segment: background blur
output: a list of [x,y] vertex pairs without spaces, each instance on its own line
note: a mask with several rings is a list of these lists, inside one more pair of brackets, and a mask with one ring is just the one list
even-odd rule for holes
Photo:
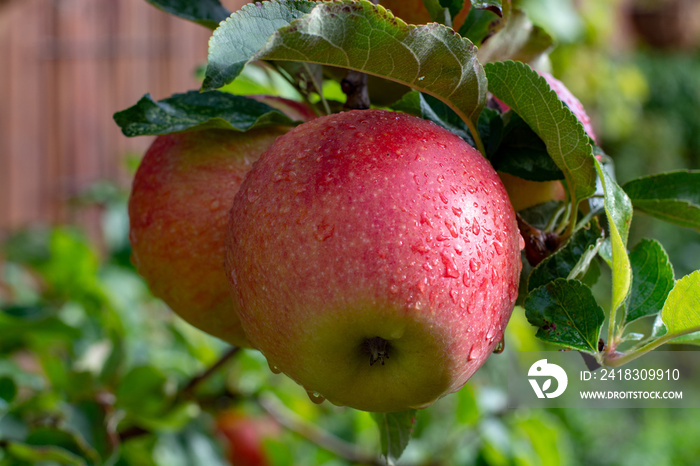
[[[131,105],[148,92],[157,100],[198,87],[195,70],[205,63],[209,30],[157,10],[142,0],[0,0],[0,343],[0,464],[83,464],[152,465],[225,464],[236,445],[258,446],[267,462],[243,463],[240,455],[228,459],[236,464],[356,464],[378,449],[377,429],[367,413],[310,403],[301,389],[281,376],[271,374],[263,358],[250,350],[225,361],[225,369],[200,384],[197,377],[229,349],[225,344],[186,325],[152,297],[130,264],[125,203],[132,174],[151,138],[123,138],[111,115]],[[554,36],[559,44],[551,56],[552,71],[580,98],[592,119],[602,148],[615,160],[620,183],[645,174],[700,166],[700,0],[521,0],[530,17]],[[402,459],[405,464],[588,465],[697,465],[700,431],[697,410],[509,410],[504,407],[500,362],[495,355],[464,389],[419,414],[414,439]],[[662,223],[640,214],[634,218],[630,246],[646,235],[658,238],[670,254],[677,279],[700,265],[700,234]],[[507,332],[508,350],[542,347],[518,309]],[[342,444],[328,444],[327,434]],[[232,10],[236,1],[222,2]]]

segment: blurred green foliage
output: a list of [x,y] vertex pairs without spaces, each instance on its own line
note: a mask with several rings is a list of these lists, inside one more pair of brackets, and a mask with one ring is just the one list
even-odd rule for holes
[[[24,231],[8,239],[2,247],[4,259],[0,267],[0,465],[225,465],[230,446],[216,427],[223,413],[234,411],[250,419],[270,419],[284,426],[259,444],[272,465],[302,464],[307,465],[381,464],[378,429],[368,413],[309,401],[304,390],[282,375],[272,374],[260,353],[250,350],[232,353],[228,345],[189,326],[168,310],[162,302],[154,298],[125,258],[126,213],[124,196],[111,196],[103,217],[112,227],[107,250],[99,253],[79,230],[64,227]],[[694,411],[578,410],[540,410],[507,408],[507,352],[543,348],[518,307],[506,333],[506,353],[492,357],[462,390],[418,412],[412,440],[398,464],[415,465],[555,465],[693,464],[699,428]],[[328,436],[345,446],[352,455],[327,444]]]

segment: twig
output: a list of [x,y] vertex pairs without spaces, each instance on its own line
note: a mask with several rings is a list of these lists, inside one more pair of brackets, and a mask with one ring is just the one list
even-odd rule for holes
[[384,466],[387,464],[378,457],[360,451],[353,445],[325,431],[301,418],[287,408],[277,399],[273,395],[261,395],[258,399],[259,404],[281,425],[307,439],[322,448],[350,462],[374,466]]
[[[177,394],[174,398],[171,409],[175,407],[184,400],[193,398],[194,393],[198,386],[224,365],[239,352],[241,348],[234,346],[228,350],[210,367],[201,373],[193,377]],[[117,433],[119,442],[122,443],[130,439],[153,433],[152,431],[138,426],[132,426]]]
[[219,360],[199,375],[193,377],[181,390],[176,399],[184,399],[191,398],[197,387],[231,359],[242,349],[236,346],[233,346],[221,356]]

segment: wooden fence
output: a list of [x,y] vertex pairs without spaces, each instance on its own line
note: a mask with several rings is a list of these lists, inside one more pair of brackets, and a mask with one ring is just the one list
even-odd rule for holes
[[112,119],[112,114],[133,104],[147,92],[157,99],[199,87],[195,77],[195,68],[205,63],[209,30],[159,11],[143,0],[0,0],[0,234],[25,226],[38,223],[76,223],[94,228],[94,213],[72,210],[70,200],[100,180],[112,180],[128,188],[129,178],[125,169],[125,155],[135,152],[142,153],[152,139],[145,137],[129,139],[123,136]]

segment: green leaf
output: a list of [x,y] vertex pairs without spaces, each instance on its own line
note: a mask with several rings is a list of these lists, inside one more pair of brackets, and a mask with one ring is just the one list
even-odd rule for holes
[[496,170],[514,175],[531,181],[547,181],[563,179],[564,175],[547,152],[547,148],[544,142],[519,115],[512,113],[503,131],[503,138],[497,150],[491,159],[492,164]]
[[440,0],[422,0],[423,3],[430,16],[430,21],[442,24],[451,24],[451,14],[448,8],[447,8],[441,4],[443,2]]
[[[407,93],[397,102],[391,105],[390,109],[414,115],[433,122],[460,136],[472,146],[477,146],[467,125],[456,113],[443,102],[429,95],[414,90]],[[503,127],[503,121],[499,112],[492,109],[484,109],[480,116],[478,124],[478,131],[485,146],[487,159],[495,152],[502,137]]]
[[603,239],[603,232],[595,219],[585,227],[578,230],[557,252],[546,258],[534,269],[528,280],[528,290],[531,291],[558,278],[579,279],[584,276],[592,259],[596,256]]
[[115,122],[122,128],[122,132],[128,137],[148,135],[158,135],[211,128],[229,129],[239,131],[247,131],[254,128],[277,125],[289,125],[294,122],[283,113],[263,103],[247,97],[220,92],[200,93],[196,91],[191,91],[181,94],[177,94],[157,102],[147,93],[137,104],[114,115]]
[[26,445],[31,445],[43,448],[49,447],[57,447],[78,456],[91,460],[88,464],[96,464],[99,460],[99,456],[95,450],[81,437],[73,432],[54,427],[38,427],[29,434],[25,441]]
[[[479,116],[485,104],[486,94],[486,80],[481,66],[476,59],[476,48],[449,28],[433,23],[421,26],[407,25],[380,6],[364,1],[322,2],[309,14],[278,30],[252,59],[297,61],[342,67],[390,79],[431,95],[446,103],[467,125],[475,135]],[[209,54],[227,58],[242,46],[240,42],[232,41],[225,42],[212,40]],[[217,82],[225,83],[236,77],[232,73],[220,74]],[[219,29],[223,35],[229,28],[227,21]]]
[[612,317],[628,295],[632,278],[631,266],[626,247],[628,234],[632,218],[632,205],[626,194],[619,186],[608,171],[601,165],[599,161],[593,158],[597,170],[604,190],[604,204],[610,232],[612,280]]
[[378,426],[380,431],[382,451],[384,456],[389,459],[397,460],[401,455],[410,441],[412,431],[416,415],[416,410],[406,410],[406,411],[387,413],[372,413],[372,416]]
[[509,60],[513,60],[526,63],[532,62],[554,46],[554,39],[543,29],[534,25],[523,11],[518,8],[514,8],[502,28],[480,46],[478,57],[481,63]]
[[528,321],[538,328],[536,336],[543,340],[586,352],[597,352],[601,327],[605,319],[604,312],[595,299],[590,288],[578,281],[559,278],[536,289],[529,294],[524,304]]
[[459,33],[461,36],[466,38],[476,45],[480,45],[485,39],[489,38],[501,29],[505,22],[496,14],[490,10],[471,8],[464,22],[460,28]]
[[696,270],[676,282],[664,304],[661,314],[662,320],[666,327],[669,335],[680,335],[700,330],[700,270]]
[[9,456],[26,462],[21,464],[59,464],[63,466],[84,466],[87,464],[85,460],[74,454],[60,447],[54,446],[35,446],[12,442],[9,442],[6,449]]
[[0,377],[0,412],[2,412],[3,407],[11,404],[14,400],[17,394],[17,386],[12,378],[5,376]]
[[502,0],[471,0],[472,8],[473,9],[487,10],[491,11],[501,17],[503,14]]
[[457,15],[464,8],[465,0],[439,0],[439,4],[444,8],[448,9],[451,16],[453,17]]
[[510,61],[486,64],[484,68],[488,78],[489,90],[519,115],[545,143],[549,154],[563,173],[570,192],[574,199],[575,205],[595,192],[596,175],[591,145],[583,127],[574,114],[562,103],[546,81],[527,65],[517,62]]
[[660,243],[655,240],[644,239],[630,252],[629,257],[632,270],[632,281],[625,322],[628,323],[640,318],[657,313],[662,307],[674,285],[674,272],[668,256]]
[[700,231],[700,170],[689,170],[664,173],[636,179],[626,183],[623,188],[631,200],[634,208],[660,219],[682,226]]
[[167,378],[163,373],[154,367],[146,366],[140,366],[134,368],[127,373],[121,381],[116,393],[117,397],[117,404],[119,408],[130,411],[139,416],[155,416],[161,414],[163,409],[168,402],[166,398],[165,393]]
[[219,88],[229,83],[235,79],[245,66],[279,28],[289,25],[292,21],[311,11],[316,5],[314,1],[281,0],[274,2],[251,3],[246,5],[232,15],[215,30],[209,42],[209,50],[208,61],[202,86],[202,90],[211,90]]
[[225,20],[230,14],[229,10],[222,6],[219,0],[199,0],[195,1],[189,0],[146,0],[152,5],[166,12],[202,25],[211,29],[215,29],[221,21]]

